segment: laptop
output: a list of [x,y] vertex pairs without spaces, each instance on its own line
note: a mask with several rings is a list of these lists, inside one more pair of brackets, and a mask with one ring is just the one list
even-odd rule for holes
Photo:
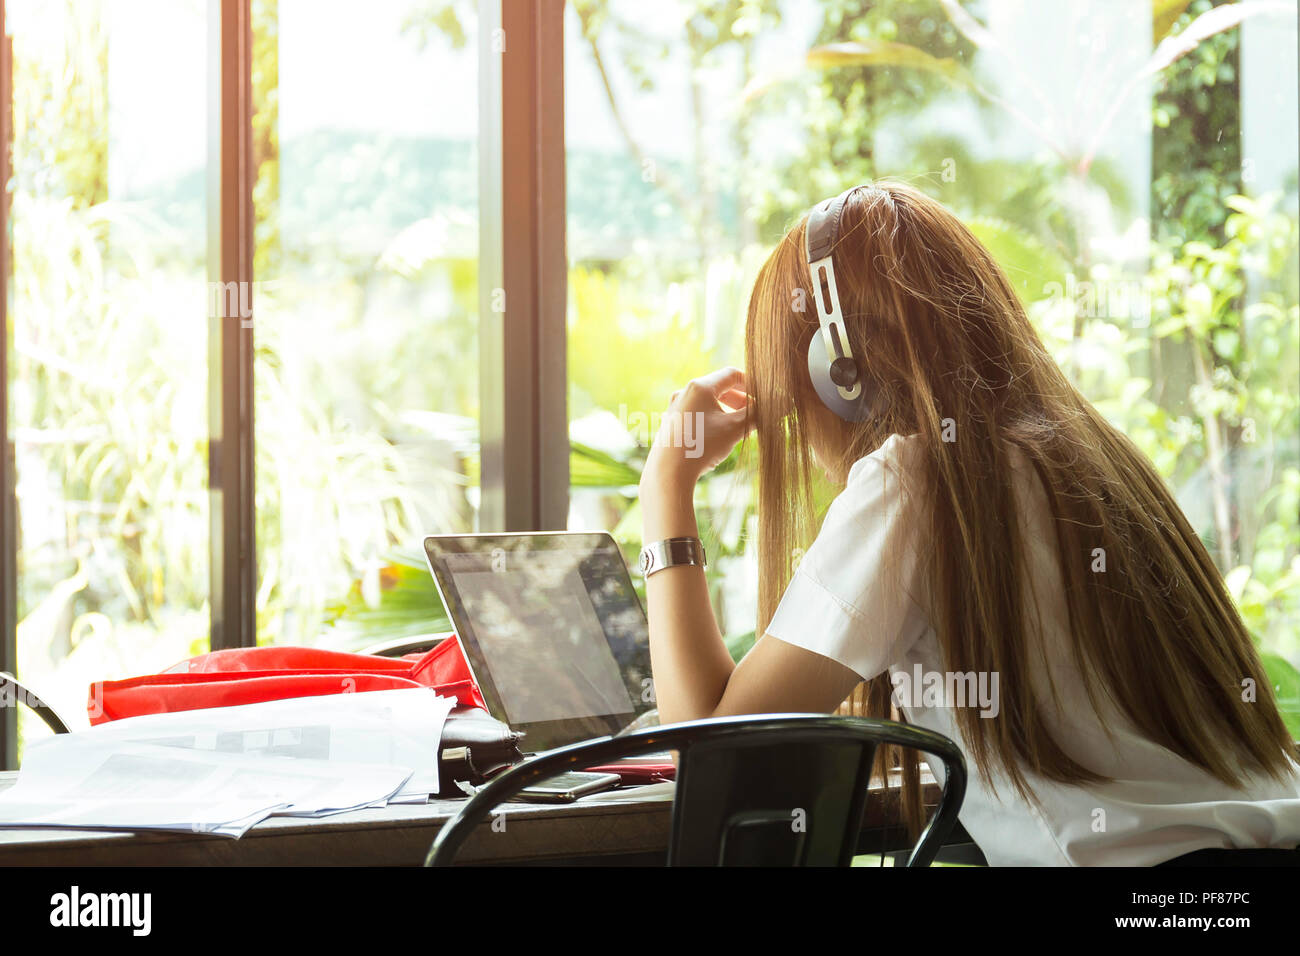
[[647,619],[619,548],[608,532],[548,532],[427,536],[423,543],[430,570],[472,673],[493,717],[525,733],[524,748],[533,753],[653,723],[655,704],[652,688]]

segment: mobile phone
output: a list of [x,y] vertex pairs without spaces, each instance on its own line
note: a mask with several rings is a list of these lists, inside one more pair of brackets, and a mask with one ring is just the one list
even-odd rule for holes
[[622,778],[617,774],[609,773],[565,772],[555,777],[532,785],[520,791],[519,798],[534,802],[572,802],[586,795],[608,789],[618,784]]

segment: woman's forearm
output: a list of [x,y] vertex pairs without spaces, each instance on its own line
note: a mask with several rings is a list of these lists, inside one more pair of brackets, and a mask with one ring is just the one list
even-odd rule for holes
[[[699,566],[668,567],[651,575],[646,581],[651,657],[655,693],[661,722],[670,723],[712,716],[721,699],[734,665],[720,633],[709,596],[705,571]],[[640,499],[645,544],[673,537],[699,537],[693,503],[694,483],[654,474],[652,469],[643,476]]]

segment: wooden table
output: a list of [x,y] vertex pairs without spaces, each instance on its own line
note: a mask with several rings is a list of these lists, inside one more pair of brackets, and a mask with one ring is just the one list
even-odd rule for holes
[[[441,826],[462,806],[465,800],[436,800],[424,805],[358,810],[313,820],[282,817],[266,819],[237,840],[207,834],[110,832],[61,829],[0,829],[0,866],[419,866]],[[545,864],[662,865],[665,860],[671,822],[671,789],[661,786],[640,794],[637,789],[570,804],[503,804],[504,829],[493,830],[488,822],[480,826],[461,849],[457,862],[485,864]],[[881,783],[873,787],[865,808],[860,853],[877,853],[911,846],[897,821],[897,792]],[[0,773],[0,791],[14,785],[17,773]],[[927,804],[937,802],[937,787],[929,786],[925,795]]]

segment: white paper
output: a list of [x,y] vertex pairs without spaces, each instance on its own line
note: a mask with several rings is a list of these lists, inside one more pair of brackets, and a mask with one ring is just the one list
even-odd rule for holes
[[454,702],[425,687],[313,697],[127,718],[30,744],[16,784],[0,796],[0,827],[67,827],[182,830],[238,837],[269,815],[314,817],[389,803],[422,803],[438,790],[438,757],[445,720]]
[[398,793],[410,777],[409,768],[191,749],[121,741],[89,740],[87,733],[57,735],[27,747],[17,783],[0,795],[0,827],[75,827],[109,829],[157,829],[212,833],[237,837],[271,814],[312,815],[355,808]]
[[443,726],[455,699],[439,697],[431,688],[402,689],[287,699],[252,704],[127,718],[100,724],[78,734],[88,739],[137,742],[207,751],[271,755],[306,759],[394,765],[411,769],[411,779],[393,802],[420,802],[439,790],[438,761]]

